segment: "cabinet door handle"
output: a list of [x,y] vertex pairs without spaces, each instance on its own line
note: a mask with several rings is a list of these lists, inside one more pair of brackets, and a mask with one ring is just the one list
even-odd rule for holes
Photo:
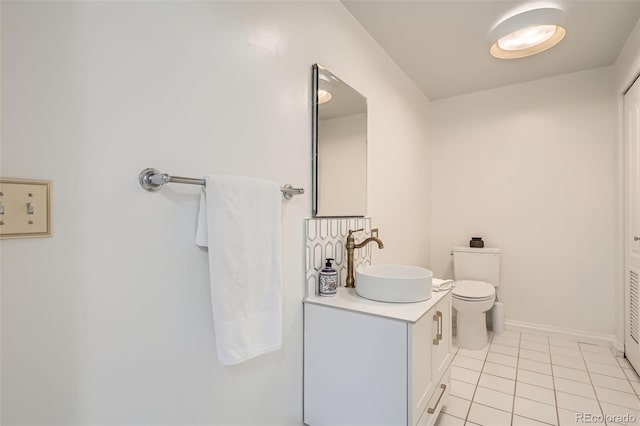
[[428,408],[427,412],[429,413],[427,414],[433,414],[436,410],[436,409],[440,402],[445,392],[447,385],[445,384],[441,384],[440,387],[442,390],[442,391],[435,404],[433,408]]
[[438,324],[439,325],[438,330],[437,337],[439,341],[441,341],[443,337],[443,316],[442,312],[438,311],[437,311],[436,315],[437,315],[439,319]]
[[436,328],[436,335],[433,340],[433,344],[435,345],[439,345],[439,340],[440,342],[439,335],[440,337],[439,332],[441,325],[441,319],[442,317],[439,311],[433,316],[433,321],[435,321],[437,325]]

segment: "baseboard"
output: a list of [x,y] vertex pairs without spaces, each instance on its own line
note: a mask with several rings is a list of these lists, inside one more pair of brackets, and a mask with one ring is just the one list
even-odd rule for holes
[[617,356],[623,356],[624,354],[624,342],[621,342],[615,335],[613,338],[612,344]]
[[615,351],[617,355],[621,356],[624,352],[624,345],[617,339],[615,335],[610,335],[602,333],[592,333],[579,330],[564,328],[532,323],[510,320],[505,320],[505,328],[508,330],[536,334],[543,334],[551,336],[555,336],[569,338],[581,342],[609,347]]

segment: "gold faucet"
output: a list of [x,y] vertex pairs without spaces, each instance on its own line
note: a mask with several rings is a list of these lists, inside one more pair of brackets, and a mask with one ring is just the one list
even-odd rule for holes
[[366,239],[359,244],[355,244],[355,239],[352,233],[363,231],[363,229],[353,230],[349,230],[346,243],[347,257],[347,267],[348,271],[346,282],[346,288],[355,288],[354,265],[354,249],[361,248],[374,241],[378,244],[379,249],[384,249],[384,244],[378,237],[378,228],[376,228],[371,230],[372,236]]

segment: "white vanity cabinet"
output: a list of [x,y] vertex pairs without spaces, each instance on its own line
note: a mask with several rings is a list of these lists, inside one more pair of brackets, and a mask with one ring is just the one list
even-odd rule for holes
[[341,289],[335,298],[309,298],[304,305],[304,423],[311,426],[366,425],[419,425],[424,426],[433,424],[440,410],[448,385],[448,368],[451,357],[451,297],[449,293],[435,293],[429,301],[410,304],[393,304],[370,301],[356,296],[353,290]]

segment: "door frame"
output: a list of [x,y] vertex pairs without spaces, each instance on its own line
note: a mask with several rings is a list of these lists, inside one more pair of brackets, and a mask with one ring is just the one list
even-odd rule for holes
[[626,296],[627,288],[626,275],[627,271],[626,248],[626,186],[625,177],[627,164],[626,159],[627,148],[625,141],[625,122],[624,97],[634,84],[640,84],[640,67],[633,75],[630,81],[618,90],[618,135],[616,147],[617,173],[616,197],[617,201],[616,206],[617,210],[616,233],[617,239],[615,256],[617,265],[615,279],[617,291],[614,295],[617,307],[623,309],[617,309],[615,322],[616,326],[614,342],[614,349],[617,355],[623,355],[625,351],[625,341],[627,333],[627,307]]

